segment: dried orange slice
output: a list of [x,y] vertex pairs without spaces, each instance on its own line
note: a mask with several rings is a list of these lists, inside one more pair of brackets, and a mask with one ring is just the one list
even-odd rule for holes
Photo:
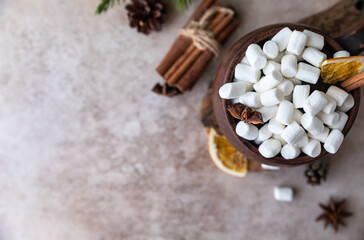
[[224,172],[232,176],[239,177],[244,177],[248,171],[248,159],[241,153],[236,150],[228,141],[225,136],[218,133],[215,129],[211,128],[208,133],[208,141],[209,153],[212,160],[219,169]]
[[359,73],[363,71],[364,56],[351,56],[353,57],[348,57],[328,59],[324,61],[320,64],[321,70],[321,78],[322,76],[324,82],[326,83],[333,84],[342,81]]

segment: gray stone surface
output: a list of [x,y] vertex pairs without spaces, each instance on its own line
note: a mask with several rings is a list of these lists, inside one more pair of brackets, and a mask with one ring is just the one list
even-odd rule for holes
[[[364,105],[360,110],[357,121],[339,152],[332,160],[332,167],[328,180],[323,186],[314,188],[305,184],[302,167],[283,169],[277,172],[249,173],[245,179],[233,178],[218,171],[209,159],[205,133],[199,121],[199,109],[201,101],[218,65],[219,59],[212,62],[193,91],[177,98],[170,99],[151,94],[150,89],[159,78],[154,69],[173,41],[177,32],[197,5],[197,0],[184,15],[173,10],[162,32],[144,36],[129,28],[123,7],[115,8],[105,15],[95,17],[94,10],[99,0],[58,1],[54,0],[1,0],[0,5],[0,177],[0,240],[58,240],[65,239],[90,240],[123,239],[130,240],[159,239],[280,239],[362,239],[364,216],[363,151]],[[225,46],[224,51],[243,35],[256,27],[277,22],[293,22],[333,5],[337,0],[318,1],[314,0],[240,1],[225,1],[234,6],[240,14],[240,27]],[[355,216],[347,220],[348,226],[335,235],[330,229],[323,231],[323,223],[317,224],[313,221],[319,212],[318,202],[326,202],[330,196],[347,197],[349,209],[356,212]],[[286,185],[294,187],[296,194],[293,203],[282,203],[273,201],[273,186]]]

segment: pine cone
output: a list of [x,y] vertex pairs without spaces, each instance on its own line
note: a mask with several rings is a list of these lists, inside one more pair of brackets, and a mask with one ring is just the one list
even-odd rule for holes
[[128,12],[128,16],[130,24],[130,27],[134,28],[136,27],[138,32],[141,32],[145,34],[149,34],[153,30],[157,31],[161,30],[161,24],[167,20],[166,8],[160,0],[131,0],[133,1],[125,6]]
[[308,164],[308,166],[304,173],[304,174],[307,178],[307,183],[311,184],[312,186],[319,185],[320,185],[322,181],[325,181],[328,171],[329,165],[329,157],[325,157],[325,158],[315,161],[314,163]]

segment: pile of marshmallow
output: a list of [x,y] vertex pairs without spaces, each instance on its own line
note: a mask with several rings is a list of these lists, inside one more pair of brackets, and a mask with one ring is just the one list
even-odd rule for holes
[[[333,154],[337,152],[344,138],[342,131],[348,119],[346,112],[354,106],[354,98],[345,91],[333,85],[329,87],[326,93],[316,90],[310,94],[310,86],[301,83],[316,84],[320,76],[320,63],[326,59],[326,54],[320,51],[324,46],[324,36],[308,30],[301,32],[296,30],[292,31],[287,27],[280,30],[272,39],[265,42],[262,49],[257,43],[249,45],[241,62],[236,65],[234,82],[224,84],[219,90],[220,97],[224,99],[231,99],[233,104],[239,102],[260,112],[265,123],[259,130],[255,125],[240,121],[236,127],[236,133],[242,138],[253,141],[259,146],[259,152],[266,158],[271,158],[280,153],[285,159],[293,159],[299,156],[302,152],[311,157],[317,157],[321,152],[321,142],[327,152]],[[334,58],[351,56],[345,50],[334,53]]]

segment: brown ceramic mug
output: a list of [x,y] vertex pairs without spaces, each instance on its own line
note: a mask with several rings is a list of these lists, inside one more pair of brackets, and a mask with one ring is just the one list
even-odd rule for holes
[[[335,52],[344,49],[340,46],[350,46],[350,50],[351,54],[359,54],[360,46],[354,42],[350,43],[350,41],[355,41],[362,37],[357,30],[341,38],[336,40],[320,30],[309,26],[297,24],[290,24],[276,24],[263,27],[249,33],[236,42],[223,58],[215,76],[213,87],[212,100],[214,112],[216,119],[221,131],[235,148],[249,158],[256,161],[270,165],[285,166],[295,166],[308,163],[324,157],[329,153],[323,148],[319,156],[312,158],[302,153],[299,157],[289,160],[285,159],[279,155],[272,158],[265,158],[259,153],[257,145],[253,141],[249,141],[240,137],[236,134],[235,129],[238,120],[234,119],[227,111],[227,106],[231,104],[231,100],[221,99],[218,93],[219,88],[226,83],[233,81],[234,77],[235,66],[240,63],[245,54],[246,49],[250,44],[255,43],[261,46],[268,40],[269,40],[280,30],[285,27],[289,27],[292,30],[297,30],[302,31],[305,29],[318,33],[324,36],[325,45],[322,51],[327,54],[328,58],[332,58]],[[358,113],[360,100],[360,88],[351,92],[355,100],[355,104],[353,108],[347,112],[349,118],[342,132],[345,136],[351,128]],[[311,88],[311,92],[315,90],[326,91],[330,85],[323,83],[321,77],[316,84],[309,84]],[[337,40],[342,44],[340,45]]]

